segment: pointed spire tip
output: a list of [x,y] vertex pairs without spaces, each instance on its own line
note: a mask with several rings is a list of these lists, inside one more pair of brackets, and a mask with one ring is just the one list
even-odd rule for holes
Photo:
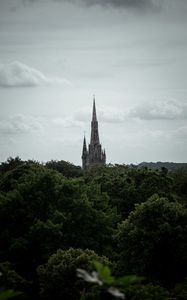
[[93,110],[92,117],[92,121],[97,121],[96,110],[95,100],[95,96],[94,94],[93,103]]

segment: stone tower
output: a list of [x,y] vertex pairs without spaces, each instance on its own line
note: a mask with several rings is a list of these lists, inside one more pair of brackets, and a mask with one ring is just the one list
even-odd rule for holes
[[86,139],[84,135],[84,137],[82,155],[82,166],[83,170],[86,170],[94,166],[103,165],[105,165],[106,161],[106,157],[105,150],[102,150],[102,148],[99,139],[98,123],[97,118],[96,112],[95,97],[93,100],[93,108],[91,126],[91,134],[90,143],[87,150]]

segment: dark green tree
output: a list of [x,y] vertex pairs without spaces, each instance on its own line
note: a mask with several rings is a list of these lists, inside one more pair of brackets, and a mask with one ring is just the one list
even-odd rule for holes
[[17,156],[15,158],[9,157],[7,160],[7,161],[1,163],[0,168],[0,174],[3,174],[14,169],[19,166],[25,163],[23,162],[25,161],[20,160],[22,159]]
[[51,256],[46,265],[43,265],[38,268],[38,272],[40,287],[40,294],[41,298],[48,299],[60,299],[79,300],[82,294],[86,300],[87,292],[90,296],[89,300],[90,299],[98,299],[98,290],[93,286],[86,283],[81,279],[78,278],[76,274],[76,269],[80,268],[92,271],[93,269],[93,261],[99,261],[105,264],[109,264],[109,263],[106,257],[99,257],[94,251],[77,249],[70,248],[70,249],[65,251],[59,250]]
[[108,205],[108,197],[105,193],[101,193],[95,186],[91,193],[90,193],[82,180],[78,179],[66,180],[61,187],[60,194],[58,201],[58,209],[63,213],[64,217],[63,228],[64,243],[65,247],[86,248],[92,249],[100,254],[106,254],[111,251],[111,237],[114,232],[114,228],[117,221],[115,210],[112,210]]
[[126,294],[128,300],[171,300],[173,299],[169,296],[169,292],[165,289],[163,287],[157,286],[150,284],[146,284],[148,285],[137,285],[131,286],[127,289]]
[[179,203],[170,202],[165,198],[160,198],[157,194],[144,203],[137,205],[135,211],[130,214],[127,220],[124,221],[119,227],[118,232],[116,237],[120,254],[118,266],[122,273],[126,272],[146,276],[148,280],[171,288],[176,282],[179,282],[185,278],[187,266],[187,210]]
[[59,161],[52,160],[48,162],[47,161],[46,166],[47,168],[55,170],[59,172],[63,175],[68,178],[79,177],[83,175],[83,172],[80,166],[76,166],[73,164],[69,162],[67,162],[63,160]]

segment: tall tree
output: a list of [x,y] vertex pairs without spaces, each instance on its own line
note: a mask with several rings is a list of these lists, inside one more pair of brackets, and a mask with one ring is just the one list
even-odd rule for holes
[[121,223],[116,237],[120,253],[119,263],[118,265],[121,272],[135,273],[141,275],[145,275],[148,280],[165,285],[166,287],[170,287],[184,279],[186,275],[187,263],[187,211],[181,204],[167,201],[169,200],[155,195],[144,203],[137,205],[134,211],[129,215],[128,219]]

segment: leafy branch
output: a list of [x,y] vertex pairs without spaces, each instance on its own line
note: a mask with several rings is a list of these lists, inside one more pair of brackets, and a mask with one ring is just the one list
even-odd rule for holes
[[107,292],[111,294],[115,297],[121,299],[125,299],[125,293],[123,292],[126,287],[127,289],[130,285],[140,283],[144,280],[144,277],[142,277],[134,275],[130,275],[117,278],[115,278],[112,274],[111,270],[107,265],[103,265],[103,264],[95,260],[94,264],[96,271],[93,271],[89,274],[86,270],[78,268],[77,271],[77,276],[80,278],[84,279],[86,282],[95,283],[106,288]]

